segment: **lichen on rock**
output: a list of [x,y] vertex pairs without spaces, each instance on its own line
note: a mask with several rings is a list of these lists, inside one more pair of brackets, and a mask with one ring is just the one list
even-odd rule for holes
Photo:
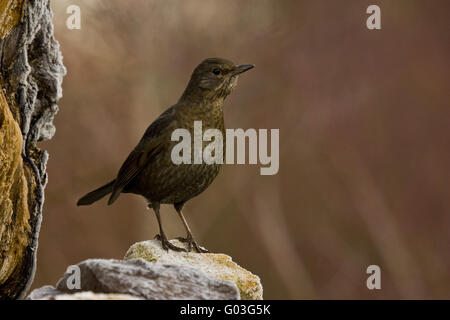
[[2,0],[0,3],[0,39],[2,39],[9,34],[20,21],[23,15],[23,8],[24,0]]
[[[130,259],[141,258],[153,263],[186,266],[190,266],[218,279],[234,281],[239,290],[241,300],[256,300],[263,299],[263,289],[259,277],[253,274],[232,261],[231,257],[227,255],[218,253],[204,253],[167,251],[162,248],[160,242],[155,239],[136,243],[130,247],[125,256],[125,260]],[[177,246],[182,247],[187,245],[175,239],[170,241]]]
[[[185,300],[233,300],[242,299],[251,300],[262,299],[263,292],[259,277],[239,266],[229,256],[224,254],[165,251],[156,239],[137,243],[130,247],[123,260],[105,259],[89,259],[70,267],[55,286],[45,286],[34,290],[27,298],[32,300],[87,299],[128,299]],[[177,240],[170,240],[179,247],[185,245]],[[78,277],[78,285],[74,287],[73,282],[74,277]]]
[[61,83],[65,72],[58,44],[53,35],[52,15],[48,0],[37,1],[25,0],[1,0],[0,5],[0,134],[0,159],[1,163],[0,174],[0,299],[17,299],[25,295],[34,277],[38,236],[42,217],[42,209],[44,198],[44,190],[47,180],[46,165],[48,156],[46,151],[41,150],[36,146],[36,142],[51,138],[55,131],[52,119],[58,110],[57,101],[62,95]]
[[0,124],[1,128],[0,133],[0,164],[0,209],[0,242],[2,245],[0,249],[0,255],[4,262],[0,266],[0,283],[4,283],[17,269],[10,266],[14,266],[14,261],[20,261],[25,252],[25,248],[28,243],[28,235],[31,229],[28,222],[30,214],[28,208],[27,196],[28,190],[21,153],[22,149],[22,137],[20,129],[14,119],[2,91],[0,94]]
[[[79,289],[72,285],[73,271],[67,272],[58,282],[55,288],[51,286],[45,286],[35,290],[27,297],[32,300],[51,299],[91,299],[104,297],[105,298],[117,297],[117,294],[125,294],[124,298],[129,297],[153,300],[184,300],[188,299],[197,300],[234,300],[239,299],[238,287],[231,281],[221,280],[210,276],[192,267],[176,265],[162,265],[150,263],[142,259],[120,260],[108,259],[89,259],[77,264],[79,271]],[[92,292],[94,295],[85,292]]]

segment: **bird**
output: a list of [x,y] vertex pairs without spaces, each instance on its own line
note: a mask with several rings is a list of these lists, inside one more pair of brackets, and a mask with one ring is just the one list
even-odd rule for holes
[[[109,195],[108,205],[113,204],[122,193],[130,193],[142,196],[147,200],[147,209],[153,209],[157,219],[160,233],[154,237],[159,240],[164,250],[185,251],[190,251],[194,250],[199,253],[210,252],[205,248],[200,246],[194,238],[182,211],[186,202],[206,190],[217,176],[221,167],[220,163],[205,164],[187,163],[175,164],[171,158],[171,151],[175,143],[171,138],[172,132],[176,129],[187,129],[192,137],[194,133],[194,121],[202,121],[203,130],[218,129],[225,137],[225,131],[223,109],[224,101],[236,86],[238,78],[241,74],[253,68],[254,64],[242,64],[238,65],[226,59],[220,58],[209,58],[204,60],[195,68],[185,89],[178,101],[166,110],[152,123],[148,127],[139,142],[126,159],[120,168],[115,179],[81,197],[77,202],[78,206],[89,205]],[[168,204],[173,205],[181,220],[186,232],[186,237],[176,238],[186,244],[186,248],[178,247],[169,241],[163,229],[160,211],[160,204]]]

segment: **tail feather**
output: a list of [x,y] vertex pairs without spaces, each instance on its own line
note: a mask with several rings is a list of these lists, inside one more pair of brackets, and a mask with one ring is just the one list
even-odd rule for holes
[[108,194],[112,192],[112,188],[116,180],[112,180],[112,181],[102,186],[97,189],[90,192],[78,200],[77,205],[78,206],[89,205],[96,201],[97,201],[102,198]]
[[114,190],[111,195],[109,199],[107,204],[110,205],[118,198],[122,190],[123,189],[118,189],[120,190]]

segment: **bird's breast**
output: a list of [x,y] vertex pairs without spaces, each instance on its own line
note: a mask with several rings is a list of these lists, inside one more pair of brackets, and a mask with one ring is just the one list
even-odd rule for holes
[[[207,164],[203,161],[199,164],[194,163],[195,141],[201,141],[201,153],[209,144],[214,143],[214,139],[205,139],[204,132],[209,129],[218,129],[222,135],[221,155],[223,156],[225,134],[223,112],[221,106],[213,108],[209,108],[209,112],[196,110],[186,111],[178,114],[177,126],[173,129],[185,129],[190,132],[191,158],[191,163],[175,164],[172,158],[172,148],[182,141],[168,141],[167,145],[155,159],[144,168],[142,173],[137,178],[131,192],[142,195],[151,201],[157,201],[161,203],[174,203],[186,201],[194,197],[202,192],[209,186],[219,173],[221,167],[220,163]],[[198,123],[195,127],[195,121],[201,121],[201,130],[199,130]]]

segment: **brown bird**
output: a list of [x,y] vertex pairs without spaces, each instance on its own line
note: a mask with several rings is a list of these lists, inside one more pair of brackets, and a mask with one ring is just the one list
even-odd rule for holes
[[173,204],[182,221],[187,234],[186,238],[177,238],[187,243],[188,251],[193,247],[197,252],[209,252],[197,244],[187,223],[182,213],[182,209],[185,203],[205,190],[218,175],[221,164],[174,164],[171,158],[172,147],[178,143],[171,140],[172,131],[179,128],[187,129],[194,138],[194,121],[202,121],[202,130],[217,129],[221,131],[225,140],[225,134],[223,112],[223,104],[225,99],[236,85],[239,75],[255,66],[250,64],[237,65],[225,59],[217,58],[209,58],[200,63],[195,69],[187,86],[179,101],[164,112],[148,127],[140,141],[122,165],[115,179],[101,187],[85,195],[77,202],[77,206],[88,205],[110,194],[108,205],[112,204],[122,193],[132,193],[144,196],[148,202],[148,207],[153,209],[157,218],[160,232],[155,238],[160,240],[164,249],[171,249],[177,251],[187,251],[169,242],[163,230],[160,213],[160,204]]

